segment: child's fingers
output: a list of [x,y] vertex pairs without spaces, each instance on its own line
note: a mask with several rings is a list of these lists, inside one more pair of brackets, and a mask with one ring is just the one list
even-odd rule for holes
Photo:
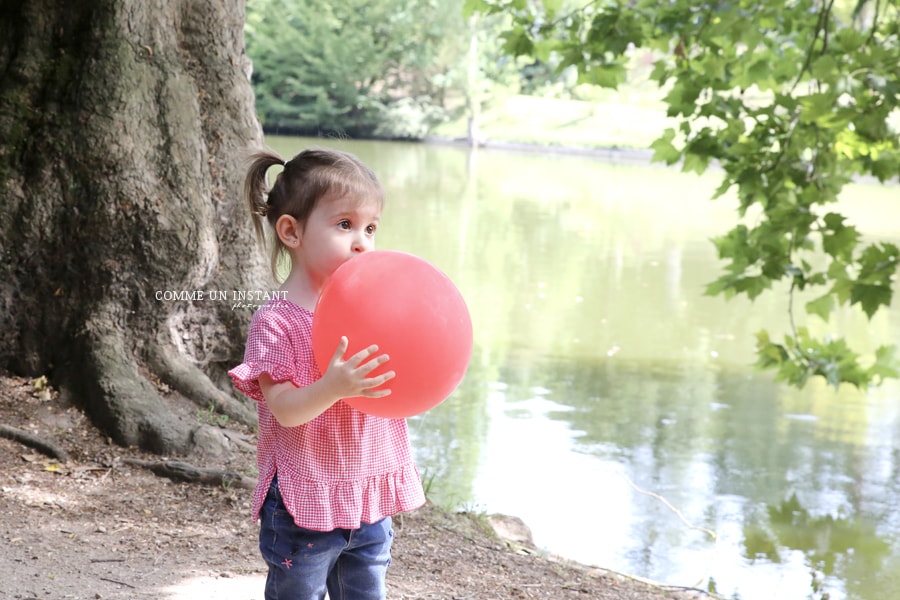
[[374,388],[378,387],[396,376],[394,371],[389,371],[376,377],[368,378],[365,380],[369,388]]
[[389,388],[385,389],[376,389],[391,379],[395,377],[395,371],[389,371],[381,375],[374,377],[365,379],[366,388],[361,395],[371,398],[378,398],[390,395],[391,391]]
[[387,355],[382,355],[366,362],[369,358],[378,351],[378,346],[374,344],[354,354],[347,362],[351,364],[354,368],[362,366],[365,361],[367,366],[371,363],[376,363],[367,369],[370,371],[379,365],[384,363],[388,359]]
[[380,398],[388,396],[391,394],[391,389],[371,390],[372,389],[363,391],[360,395],[361,396],[369,398]]
[[389,371],[377,377],[367,378],[363,381],[367,388],[360,395],[371,398],[380,398],[391,394],[391,389],[376,389],[391,379],[395,377],[395,371]]
[[386,354],[381,354],[361,364],[356,367],[357,371],[363,376],[367,375],[388,361],[390,357]]
[[349,345],[348,337],[342,336],[336,349],[332,357],[331,362],[332,364],[337,362],[341,360]]

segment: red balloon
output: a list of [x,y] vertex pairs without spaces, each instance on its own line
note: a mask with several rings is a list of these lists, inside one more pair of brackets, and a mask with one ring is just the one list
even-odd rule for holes
[[344,400],[355,408],[372,415],[391,418],[409,417],[429,410],[447,398],[462,380],[470,361],[473,341],[472,323],[466,304],[459,291],[446,275],[425,260],[404,252],[380,250],[363,253],[342,264],[325,283],[315,309],[312,330],[313,353],[320,368],[324,374],[342,335],[349,339],[348,357],[372,344],[379,345],[379,352],[390,355],[389,361],[371,373],[370,378],[392,369],[397,375],[382,386],[391,389],[391,395],[381,398],[356,397]]

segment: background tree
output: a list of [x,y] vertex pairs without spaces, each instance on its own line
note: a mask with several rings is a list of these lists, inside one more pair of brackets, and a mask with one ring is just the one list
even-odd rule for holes
[[[223,370],[240,360],[249,312],[209,298],[209,290],[270,289],[263,256],[254,243],[244,207],[237,197],[244,149],[262,144],[243,50],[243,0],[203,3],[186,0],[147,2],[137,0],[1,0],[0,5],[0,193],[3,199],[0,214],[0,368],[24,375],[46,375],[117,442],[169,454],[189,451],[203,440],[219,443],[214,429],[197,424],[197,409],[214,409],[242,422],[254,423],[256,411],[232,394]],[[206,291],[203,300],[159,299],[157,291]]]
[[247,24],[247,51],[253,62],[253,81],[260,118],[266,130],[301,134],[336,133],[354,136],[421,137],[435,124],[447,117],[446,90],[456,84],[458,64],[465,32],[459,3],[434,0],[353,0],[330,2],[323,0],[249,0]]
[[[524,67],[503,53],[501,34],[511,26],[511,18],[502,14],[479,18],[463,19],[463,0],[345,0],[337,3],[320,0],[250,0],[247,9],[247,52],[253,62],[253,84],[259,116],[266,132],[309,135],[330,134],[366,137],[424,139],[437,125],[465,114],[475,115],[482,104],[518,91],[524,76],[519,70]],[[529,85],[537,89],[556,76],[538,67],[528,73]]]
[[573,10],[561,0],[466,0],[466,10],[510,14],[515,24],[504,36],[508,52],[578,69],[579,81],[614,88],[625,80],[627,55],[633,48],[651,48],[656,56],[652,77],[665,91],[669,117],[678,118],[678,127],[665,131],[653,145],[655,159],[702,174],[713,162],[724,172],[717,196],[734,188],[739,202],[739,224],[715,241],[719,256],[726,261],[725,273],[708,287],[708,294],[722,295],[746,294],[751,300],[781,281],[789,286],[790,331],[777,343],[764,330],[758,334],[758,363],[792,384],[802,385],[810,376],[821,376],[834,386],[844,381],[860,386],[898,375],[891,347],[880,347],[873,356],[861,357],[841,338],[816,338],[794,318],[800,291],[813,298],[804,304],[805,311],[826,320],[841,304],[859,307],[869,317],[890,303],[899,254],[895,243],[865,243],[860,232],[833,207],[844,185],[860,175],[895,181],[900,165],[900,0],[860,0],[842,5],[833,0],[694,1],[680,0],[660,3],[653,0],[582,2]]

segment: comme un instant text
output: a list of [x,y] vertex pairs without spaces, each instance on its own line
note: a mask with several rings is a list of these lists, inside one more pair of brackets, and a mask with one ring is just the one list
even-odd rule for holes
[[154,297],[159,301],[185,301],[189,302],[204,301],[255,302],[266,302],[270,300],[287,300],[287,292],[278,290],[157,290]]

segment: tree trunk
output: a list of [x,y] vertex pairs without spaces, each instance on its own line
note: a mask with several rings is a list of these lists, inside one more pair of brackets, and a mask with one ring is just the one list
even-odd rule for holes
[[117,442],[171,455],[189,452],[204,432],[197,413],[211,408],[252,425],[256,410],[232,391],[225,371],[240,359],[250,311],[209,295],[211,290],[268,290],[272,285],[240,199],[242,161],[247,149],[263,143],[255,115],[243,40],[244,0],[65,0],[0,0],[0,198],[0,368],[29,377],[44,374]]

